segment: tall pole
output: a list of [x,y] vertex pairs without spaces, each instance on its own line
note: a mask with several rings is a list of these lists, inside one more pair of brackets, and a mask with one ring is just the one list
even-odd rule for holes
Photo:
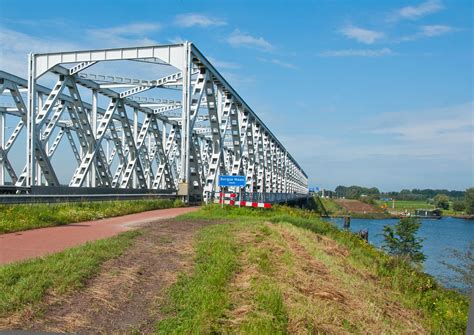
[[[38,161],[37,163],[36,161],[36,174],[37,172],[36,179],[36,185],[39,185],[39,187],[42,183],[42,179],[41,168]],[[39,93],[37,93],[38,100],[37,107],[37,108],[39,112],[43,107],[43,94]],[[45,148],[46,150],[46,154],[47,152],[47,148]],[[38,130],[41,132],[41,129]]]
[[191,79],[190,72],[190,43],[185,41],[184,46],[183,80],[182,95],[182,124],[181,153],[181,162],[180,181],[185,189],[183,193],[186,201],[189,201],[189,178],[190,174],[189,167],[190,130],[189,124],[190,108],[190,83]]
[[[134,141],[135,145],[136,145],[138,138],[138,109],[136,108],[134,108],[133,115],[133,133]],[[137,188],[137,179],[136,166],[133,171],[132,184],[132,188]],[[133,159],[140,159],[137,157],[133,157]],[[131,152],[134,153],[134,151]]]
[[[5,120],[5,113],[1,112],[0,113],[0,148],[4,149],[5,137],[5,129],[6,125]],[[5,185],[4,174],[4,163],[3,159],[0,159],[0,185]]]
[[[94,140],[95,139],[97,138],[97,118],[98,98],[97,94],[98,94],[96,89],[92,89],[92,108],[91,123]],[[91,178],[91,182],[90,186],[92,187],[96,187],[96,170],[95,157],[91,165],[90,174]]]
[[[147,184],[147,188],[150,189],[152,185],[151,174],[151,166],[152,162],[150,162],[150,173],[148,173]],[[148,144],[147,147],[150,153],[152,146],[151,135],[149,135],[147,136],[148,140]],[[157,150],[156,148],[155,150]]]
[[36,72],[35,55],[31,52],[28,57],[28,98],[27,121],[27,137],[26,160],[26,181],[25,186],[30,187],[34,185],[36,174],[35,154],[36,138],[35,109],[36,111],[36,93],[35,89],[36,83]]

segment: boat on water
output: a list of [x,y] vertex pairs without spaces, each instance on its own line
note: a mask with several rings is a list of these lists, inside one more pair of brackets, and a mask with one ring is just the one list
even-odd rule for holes
[[435,209],[416,209],[414,214],[413,217],[427,219],[442,219],[441,210],[437,208]]

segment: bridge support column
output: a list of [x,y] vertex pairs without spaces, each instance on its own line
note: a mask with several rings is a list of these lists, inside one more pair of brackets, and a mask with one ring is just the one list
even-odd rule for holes
[[[5,120],[5,115],[4,113],[0,113],[0,148],[4,149],[5,139],[5,129],[6,125]],[[4,172],[4,158],[0,158],[0,185],[5,185]]]
[[36,177],[36,161],[35,157],[36,135],[35,110],[36,112],[36,63],[34,54],[30,53],[28,57],[28,97],[27,120],[27,137],[26,160],[26,181],[25,186],[30,187],[34,185]]
[[[138,139],[138,109],[136,108],[134,108],[133,113],[133,132],[134,142],[137,143]],[[132,182],[132,186],[133,188],[137,188],[137,176],[136,169],[133,170]],[[132,159],[137,160],[135,159],[140,159],[133,154]],[[139,155],[139,152],[137,152],[137,155]]]
[[[92,89],[92,100],[91,121],[92,135],[96,140],[97,138],[97,119],[98,97],[98,93],[96,89]],[[97,183],[96,178],[97,180],[96,171],[96,162],[95,164],[96,159],[94,158],[91,166],[90,175],[90,179],[91,181],[90,186],[92,187],[96,187]]]
[[190,101],[191,79],[191,62],[190,58],[191,54],[190,45],[187,41],[184,44],[184,56],[182,90],[182,107],[181,126],[182,130],[181,135],[181,168],[178,189],[178,195],[183,196],[185,201],[189,202],[189,179],[190,175],[189,166],[190,140]]

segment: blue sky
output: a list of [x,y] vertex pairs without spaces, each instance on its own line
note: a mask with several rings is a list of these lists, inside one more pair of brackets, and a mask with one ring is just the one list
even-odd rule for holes
[[470,1],[258,1],[80,1],[69,7],[63,1],[0,1],[0,68],[22,76],[26,76],[26,53],[37,52],[172,43],[187,40],[194,42],[228,80],[294,156],[309,175],[311,186],[334,188],[338,184],[376,186],[383,190],[398,190],[404,188],[435,188],[464,189],[474,185],[473,36],[473,9]]

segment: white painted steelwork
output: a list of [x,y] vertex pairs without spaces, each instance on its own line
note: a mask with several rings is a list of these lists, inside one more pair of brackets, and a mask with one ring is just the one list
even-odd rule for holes
[[[0,185],[12,184],[18,187],[29,187],[37,185],[61,186],[58,174],[51,162],[61,141],[66,138],[73,152],[72,161],[76,166],[69,183],[69,187],[92,187],[174,191],[190,199],[199,200],[218,189],[217,180],[219,174],[245,175],[247,181],[246,192],[287,193],[307,193],[307,176],[295,160],[256,114],[196,47],[190,42],[180,44],[144,47],[35,54],[29,54],[28,81],[0,70],[0,94],[11,96],[13,104],[0,108]],[[93,74],[94,66],[111,61],[140,61],[151,67],[174,67],[176,72],[153,79],[139,79],[111,74]],[[9,159],[10,150],[24,127],[26,130],[26,164],[22,171],[15,171]],[[6,141],[5,115],[15,116],[18,122]],[[38,80],[46,74],[55,75],[56,83],[51,89],[38,84]],[[169,99],[159,93],[170,89],[181,91],[181,99]],[[157,94],[153,97],[143,96],[144,92]]]

